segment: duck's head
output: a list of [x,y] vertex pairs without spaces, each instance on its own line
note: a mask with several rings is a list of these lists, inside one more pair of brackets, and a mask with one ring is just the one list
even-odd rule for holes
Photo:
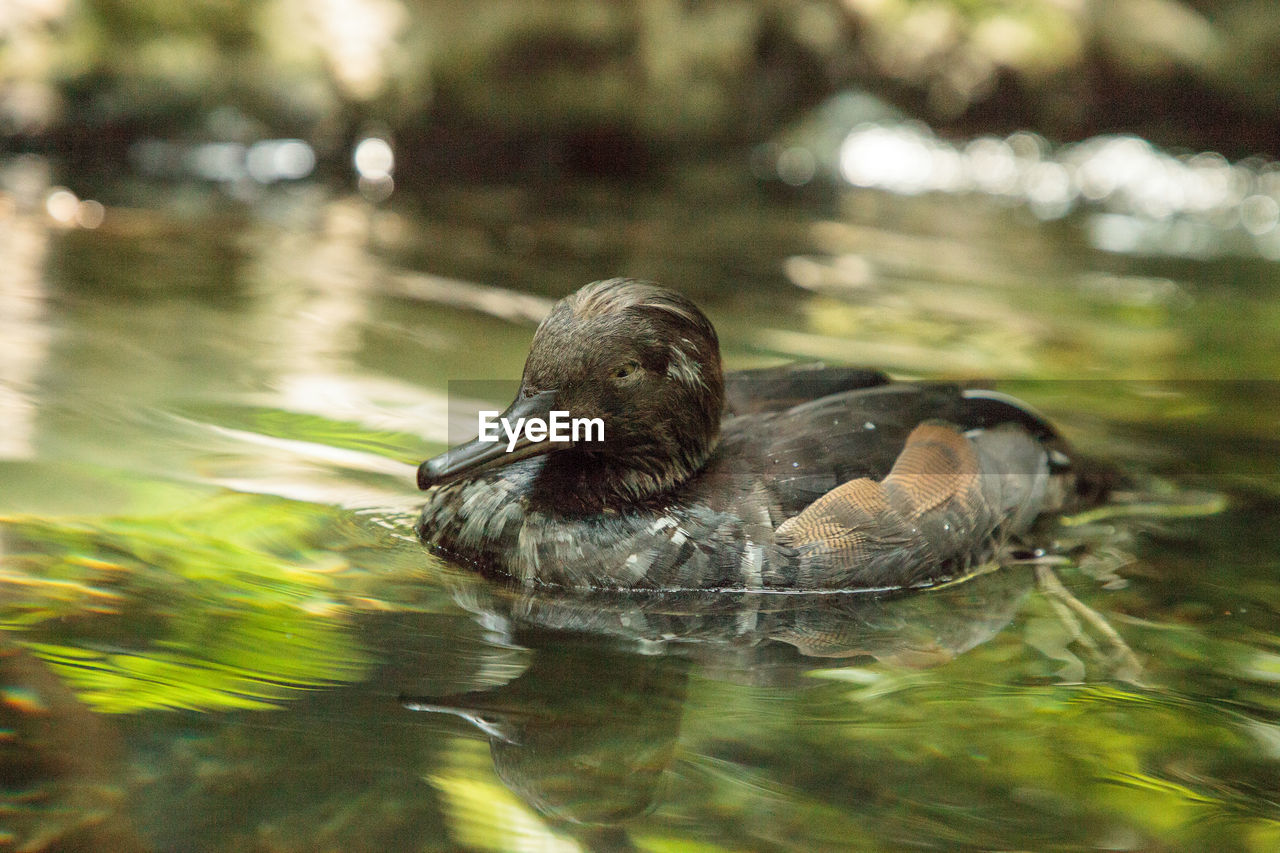
[[686,297],[653,284],[629,279],[612,279],[593,283],[556,303],[535,334],[516,399],[501,416],[514,426],[519,418],[550,420],[552,411],[566,412],[568,420],[598,419],[603,428],[602,440],[595,429],[580,429],[578,439],[530,441],[523,430],[512,451],[503,432],[500,442],[473,440],[423,463],[418,470],[418,485],[424,489],[476,475],[483,471],[537,455],[549,455],[539,478],[583,506],[597,508],[640,501],[674,488],[701,469],[718,440],[724,393],[718,340],[711,322]]

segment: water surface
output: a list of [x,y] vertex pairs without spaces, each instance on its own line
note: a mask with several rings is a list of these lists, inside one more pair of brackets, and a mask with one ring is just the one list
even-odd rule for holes
[[[0,212],[0,685],[0,849],[264,850],[513,849],[772,850],[945,848],[1275,850],[1280,844],[1280,641],[1277,458],[1280,303],[1275,264],[1249,257],[1167,258],[1102,253],[1075,219],[1041,224],[1024,210],[972,197],[900,198],[870,190],[782,195],[761,190],[736,163],[689,168],[651,186],[445,187],[426,201],[374,207],[336,190],[301,184],[242,206],[206,189],[123,184],[96,189],[107,213],[97,228],[63,228],[41,209],[11,203]],[[731,368],[805,358],[882,365],[903,376],[990,377],[1044,409],[1084,451],[1120,463],[1135,479],[1123,512],[1075,519],[1046,538],[1047,557],[914,597],[519,596],[482,583],[426,554],[413,539],[413,466],[446,444],[450,380],[517,378],[535,320],[550,299],[614,273],[650,277],[690,292],[716,322]]]

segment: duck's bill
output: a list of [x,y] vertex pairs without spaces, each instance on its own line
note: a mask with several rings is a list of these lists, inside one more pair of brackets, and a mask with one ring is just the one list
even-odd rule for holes
[[[533,442],[525,429],[518,430],[513,440],[499,425],[496,440],[483,440],[479,437],[453,448],[419,465],[417,478],[419,488],[424,490],[528,458],[573,446],[573,442],[545,440]],[[499,424],[505,422],[513,427],[531,419],[548,420],[555,405],[556,393],[553,389],[526,397],[522,392],[498,419]]]

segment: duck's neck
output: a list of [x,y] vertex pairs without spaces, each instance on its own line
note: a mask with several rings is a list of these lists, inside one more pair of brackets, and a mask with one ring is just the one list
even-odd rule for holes
[[597,513],[610,510],[622,510],[651,502],[680,488],[702,469],[713,452],[718,440],[718,436],[698,446],[675,452],[661,453],[657,447],[620,456],[571,450],[549,456],[535,483],[535,496],[557,511],[575,514]]

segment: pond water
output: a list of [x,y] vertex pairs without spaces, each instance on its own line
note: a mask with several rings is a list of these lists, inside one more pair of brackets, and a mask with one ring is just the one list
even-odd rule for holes
[[[1107,253],[1093,248],[1080,218],[1045,223],[999,200],[810,188],[792,195],[756,186],[742,160],[684,168],[653,184],[441,187],[416,204],[396,198],[379,208],[320,184],[278,188],[245,205],[202,187],[121,182],[75,189],[106,204],[85,222],[8,198],[0,222],[0,850],[771,850],[944,848],[1270,851],[1280,848],[1280,439],[1280,281],[1275,263],[1231,253],[1194,259]],[[415,463],[443,449],[450,433],[449,382],[517,378],[536,318],[550,299],[614,273],[654,278],[692,294],[717,324],[730,368],[812,358],[883,366],[903,376],[989,377],[1046,411],[1083,451],[1123,466],[1135,483],[1114,508],[1054,528],[1045,561],[1008,567],[948,588],[898,598],[771,596],[514,595],[439,562],[413,540]]]

